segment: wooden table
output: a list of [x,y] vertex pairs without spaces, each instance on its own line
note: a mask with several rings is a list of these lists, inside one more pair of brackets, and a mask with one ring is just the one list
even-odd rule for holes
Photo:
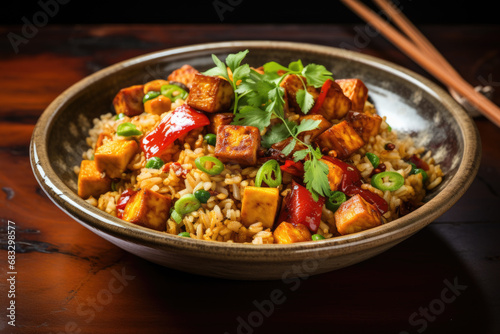
[[[413,237],[379,256],[348,268],[291,282],[275,281],[234,281],[201,277],[160,267],[125,252],[90,232],[60,211],[41,190],[34,178],[29,164],[28,147],[32,130],[43,109],[67,87],[97,70],[130,57],[175,46],[216,41],[262,39],[299,41],[352,49],[397,63],[428,77],[425,72],[380,36],[366,34],[366,26],[338,25],[222,25],[184,26],[45,26],[25,43],[18,45],[18,54],[4,38],[0,50],[0,217],[1,221],[0,284],[0,333],[380,333],[500,333],[500,216],[497,212],[500,202],[500,129],[484,118],[475,118],[483,143],[483,155],[478,176],[463,198],[448,212]],[[489,83],[495,89],[494,102],[500,105],[500,25],[490,26],[423,26],[422,30],[467,80],[475,85]],[[16,242],[15,284],[11,286],[7,272],[8,226],[15,222]],[[7,295],[15,289],[15,327],[9,325],[9,304],[14,298]],[[2,37],[10,32],[20,33],[21,26],[0,27]],[[281,298],[271,303],[272,293],[277,289],[282,292]]]

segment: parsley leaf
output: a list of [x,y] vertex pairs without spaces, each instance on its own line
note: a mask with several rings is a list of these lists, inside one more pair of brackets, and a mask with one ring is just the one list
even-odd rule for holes
[[309,64],[302,70],[302,74],[306,79],[308,84],[313,86],[316,88],[321,88],[324,82],[329,79],[333,79],[331,75],[333,74],[326,69],[323,65]]
[[272,145],[288,138],[291,136],[289,129],[294,129],[297,125],[296,123],[286,120],[287,124],[283,122],[273,126],[269,129],[267,131],[263,137],[262,135],[262,139],[261,143],[264,147],[268,148],[272,146]]
[[235,114],[232,124],[239,125],[244,125],[257,127],[261,132],[270,125],[271,114],[261,109],[255,107],[249,106],[243,106],[239,112]]
[[304,166],[305,173],[304,174],[304,182],[307,188],[311,193],[314,200],[317,201],[319,196],[327,196],[330,192],[330,187],[327,175],[328,173],[328,166],[323,162],[316,158],[317,157],[313,154],[311,159],[305,161]]

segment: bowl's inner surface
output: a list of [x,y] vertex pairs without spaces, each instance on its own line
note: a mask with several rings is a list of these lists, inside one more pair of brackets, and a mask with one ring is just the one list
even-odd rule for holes
[[[333,73],[334,78],[361,78],[369,89],[370,98],[377,108],[380,115],[387,117],[387,121],[400,136],[409,135],[415,138],[415,144],[430,149],[446,175],[443,183],[424,199],[429,200],[449,183],[457,171],[464,152],[464,141],[458,125],[451,114],[442,103],[438,95],[416,80],[407,75],[370,61],[358,61],[334,55],[284,49],[272,50],[265,48],[252,48],[244,61],[255,67],[259,66],[269,61],[276,61],[285,65],[300,58],[305,66],[309,63],[322,64]],[[142,84],[155,79],[166,78],[170,72],[184,64],[189,64],[202,71],[214,66],[211,57],[211,50],[189,54],[154,58],[118,69],[114,74],[100,78],[86,86],[75,95],[61,104],[48,132],[47,143],[50,163],[55,172],[68,187],[76,192],[77,188],[77,176],[73,170],[73,166],[79,166],[82,159],[82,153],[88,149],[86,138],[95,118],[109,112],[114,113],[112,102],[115,95],[120,89],[131,85]],[[217,53],[218,57],[223,60],[227,54],[239,51],[235,49],[224,53]]]

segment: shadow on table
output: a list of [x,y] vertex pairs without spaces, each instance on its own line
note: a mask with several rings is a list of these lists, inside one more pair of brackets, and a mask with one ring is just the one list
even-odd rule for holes
[[474,278],[474,273],[468,272],[455,253],[451,251],[432,229],[426,228],[414,236],[379,256],[350,267],[324,274],[284,281],[235,281],[203,277],[179,272],[158,266],[152,270],[154,265],[142,260],[131,259],[130,268],[138,273],[157,271],[157,276],[142,277],[142,294],[150,303],[148,308],[139,310],[137,316],[146,315],[154,318],[155,313],[165,314],[166,324],[150,324],[159,327],[166,326],[173,333],[339,333],[487,333],[491,320],[481,291]]

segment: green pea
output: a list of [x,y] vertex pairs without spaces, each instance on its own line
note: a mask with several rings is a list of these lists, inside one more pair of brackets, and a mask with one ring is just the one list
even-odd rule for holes
[[142,135],[141,131],[137,129],[135,125],[129,122],[126,122],[119,125],[118,124],[117,131],[117,135],[126,137]]
[[160,169],[164,164],[163,160],[161,158],[157,157],[151,157],[146,163],[145,167],[147,168],[156,169]]
[[204,139],[206,140],[209,145],[215,146],[216,144],[216,135],[212,133],[211,133],[204,135]]
[[313,241],[324,240],[325,238],[325,237],[319,234],[315,234],[311,236],[311,237]]
[[192,194],[186,194],[176,201],[175,206],[175,211],[182,215],[188,214],[189,213],[198,209],[201,205],[200,201]]
[[209,192],[203,189],[200,189],[194,192],[194,196],[202,203],[207,203],[208,200],[211,196]]
[[190,233],[188,232],[182,232],[178,234],[178,235],[182,237],[186,237],[190,238]]

